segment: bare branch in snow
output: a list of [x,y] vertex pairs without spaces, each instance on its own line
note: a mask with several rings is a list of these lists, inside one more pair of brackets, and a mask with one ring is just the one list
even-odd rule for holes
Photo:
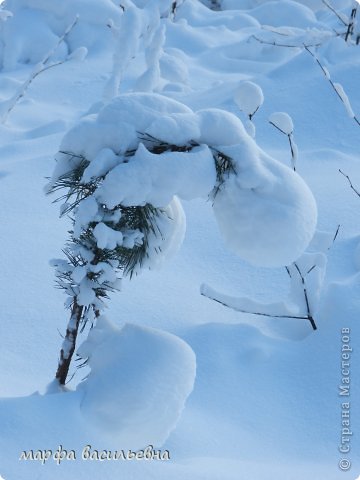
[[74,28],[78,21],[78,15],[74,20],[67,28],[63,34],[58,40],[56,44],[45,56],[41,62],[36,65],[30,75],[21,86],[14,96],[7,101],[7,107],[1,118],[1,123],[5,123],[9,115],[18,103],[25,95],[29,87],[36,77],[45,71],[62,64],[69,60],[69,57],[61,61],[56,62],[51,64],[47,64],[60,45],[66,38]]
[[227,303],[226,302],[215,297],[215,295],[211,295],[204,291],[201,291],[201,295],[214,301],[226,307],[239,312],[242,313],[253,315],[269,317],[274,318],[286,318],[301,319],[308,320],[308,316],[295,316],[283,314],[273,314],[261,312],[254,312],[239,308]]
[[[297,48],[301,49],[304,48],[304,44],[299,45],[301,44],[296,45],[292,44],[286,44],[278,43],[274,41],[267,41],[260,38],[255,35],[252,35],[251,38],[253,38],[257,41],[262,44],[280,47],[291,48]],[[310,47],[318,47],[322,45],[321,41],[320,43],[305,45],[309,48]]]
[[[338,236],[341,226],[340,224],[339,224],[335,233],[333,240],[333,244],[334,244]],[[329,249],[331,248],[330,246]]]
[[[310,322],[313,329],[314,330],[318,329],[317,328],[316,324],[312,315],[309,302],[307,289],[305,279],[299,267],[295,261],[294,265],[300,277],[303,288],[307,311],[307,318]],[[314,268],[310,269],[308,273],[310,273],[313,269]]]
[[329,71],[325,68],[315,53],[310,50],[309,46],[303,45],[305,50],[313,57],[316,63],[322,71],[324,75],[340,100],[343,104],[350,118],[352,118],[360,127],[360,121],[355,115],[353,111],[349,100],[341,85],[332,81]]
[[[241,299],[238,299],[230,297],[225,297],[205,285],[201,286],[201,295],[214,301],[226,307],[241,313],[272,318],[277,318],[303,320],[308,320],[312,326],[313,330],[317,330],[317,327],[311,312],[306,283],[303,275],[298,266],[296,266],[302,283],[307,311],[306,315],[292,315],[290,311],[287,308],[285,304],[274,304],[262,305],[258,304],[259,311],[252,310],[249,308],[244,308],[241,304]],[[288,274],[292,279],[292,274],[287,266],[286,269]],[[253,302],[249,303],[256,308],[256,304]],[[281,308],[285,312],[283,313],[278,312]],[[260,311],[264,308],[269,311]],[[268,310],[274,310],[274,313]],[[315,268],[318,265],[314,265]]]
[[348,22],[346,22],[342,16],[336,11],[334,7],[327,2],[327,0],[322,0],[322,3],[326,6],[334,13],[344,26],[348,27]]
[[356,194],[356,195],[360,197],[360,193],[353,185],[351,180],[349,176],[344,173],[340,168],[339,171],[348,181],[350,187]]
[[345,41],[347,42],[350,36],[351,37],[352,36],[354,29],[355,23],[355,19],[356,17],[359,4],[357,2],[356,4],[352,10],[351,13],[350,17],[347,31],[345,35]]
[[291,164],[294,171],[296,171],[296,164],[298,156],[298,148],[294,140],[293,133],[293,123],[291,117],[287,114],[283,112],[278,112],[271,115],[269,119],[269,123],[275,127],[279,131],[287,137],[289,142],[291,154]]

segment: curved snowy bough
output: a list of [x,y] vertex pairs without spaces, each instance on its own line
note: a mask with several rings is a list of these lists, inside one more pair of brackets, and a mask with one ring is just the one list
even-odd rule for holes
[[311,240],[316,225],[316,208],[313,196],[303,181],[297,174],[265,154],[246,132],[240,120],[228,112],[216,109],[203,110],[196,113],[178,102],[156,94],[133,94],[120,95],[97,113],[87,117],[65,135],[60,149],[54,174],[47,189],[48,193],[64,192],[58,199],[63,201],[61,215],[70,214],[73,226],[65,249],[66,259],[52,262],[57,266],[58,285],[68,294],[67,305],[73,309],[61,353],[57,377],[61,385],[65,383],[79,328],[89,322],[94,323],[104,308],[103,300],[108,297],[108,293],[119,288],[119,277],[136,275],[142,268],[156,268],[179,249],[185,233],[185,217],[179,199],[205,198],[211,200],[215,216],[226,243],[231,250],[255,265],[272,266],[287,265],[299,256]]

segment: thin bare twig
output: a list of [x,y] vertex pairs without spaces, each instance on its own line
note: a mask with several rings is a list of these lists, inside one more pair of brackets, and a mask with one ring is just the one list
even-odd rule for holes
[[343,24],[344,26],[348,27],[348,24],[335,9],[334,7],[329,4],[326,0],[322,0],[322,3],[328,7],[337,17]]
[[306,275],[310,274],[317,266],[315,263],[306,273]]
[[303,287],[304,295],[307,311],[307,318],[310,322],[313,329],[313,330],[317,330],[317,327],[312,315],[310,308],[310,306],[308,296],[305,279],[300,269],[297,264],[298,263],[294,263],[294,265],[300,276]]
[[[340,224],[339,224],[335,233],[335,235],[334,235],[332,244],[334,244],[338,236],[341,226]],[[331,248],[330,246],[329,249]]]
[[220,300],[216,298],[201,292],[201,295],[214,301],[226,307],[239,312],[242,313],[253,315],[269,317],[276,318],[291,318],[295,319],[308,320],[308,316],[296,316],[288,315],[270,314],[262,312],[255,312],[249,311],[232,306],[223,301]]
[[[338,97],[346,108],[346,105],[343,98],[340,94],[331,78],[329,73],[327,69],[323,66],[319,59],[315,54],[315,53],[310,50],[309,46],[308,46],[304,44],[304,49],[312,56],[319,67],[322,71],[325,77],[326,78]],[[360,126],[360,122],[358,118],[354,115],[354,116],[350,117]]]
[[268,122],[275,127],[275,128],[285,135],[286,135],[288,134],[277,125],[271,121]]
[[265,31],[269,31],[273,33],[277,34],[281,36],[289,37],[290,35],[288,33],[280,32],[274,28],[273,28],[270,26],[261,25],[261,29]]
[[351,180],[349,176],[344,173],[340,168],[339,171],[348,181],[350,187],[357,195],[358,196],[360,197],[360,193],[353,185]]
[[[253,38],[260,43],[263,44],[280,47],[293,48],[300,48],[300,49],[304,48],[304,45],[303,44],[299,45],[285,44],[281,44],[274,41],[267,41],[259,38],[255,35],[252,35],[251,38]],[[322,45],[322,43],[317,43],[315,44],[310,44],[306,46],[308,47],[318,47]]]
[[[317,330],[316,324],[311,312],[307,289],[305,279],[300,269],[296,263],[292,264],[294,265],[300,277],[303,287],[305,303],[306,303],[307,312],[306,316],[304,315],[271,314],[271,313],[249,311],[229,304],[224,301],[217,298],[208,294],[201,290],[201,295],[214,301],[226,307],[244,314],[254,315],[272,318],[283,318],[304,320],[308,320],[312,326],[313,330]],[[285,267],[288,274],[291,279],[292,277],[289,267]],[[307,274],[311,272],[316,266],[315,264],[307,273]]]
[[292,132],[289,134],[283,130],[277,125],[274,122],[270,121],[268,122],[275,127],[280,132],[288,137],[289,144],[290,146],[292,161],[292,166],[294,171],[296,171],[296,155],[295,151],[296,147],[293,138],[293,132]]
[[347,31],[345,36],[345,40],[347,43],[349,36],[352,36],[354,29],[355,24],[355,20],[358,8],[358,4],[356,4],[356,6],[352,9],[350,17]]

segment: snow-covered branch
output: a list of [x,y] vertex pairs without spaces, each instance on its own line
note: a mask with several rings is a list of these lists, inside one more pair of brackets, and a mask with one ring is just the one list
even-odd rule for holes
[[338,12],[336,10],[327,0],[322,0],[322,3],[334,13],[340,21],[345,27],[348,27],[349,23],[344,15],[342,15]]
[[[76,16],[74,20],[66,29],[62,36],[58,40],[56,44],[49,50],[42,60],[42,61],[37,64],[32,71],[29,76],[12,97],[1,105],[2,114],[1,117],[1,123],[5,123],[11,112],[22,98],[25,96],[28,89],[37,76],[50,69],[60,65],[73,58],[77,57],[76,53],[69,56],[63,60],[48,64],[52,57],[59,47],[66,39],[78,22],[78,16]],[[84,48],[79,58],[87,54]]]
[[308,251],[304,253],[301,257],[290,265],[285,267],[290,280],[290,293],[285,302],[270,303],[266,304],[244,297],[235,297],[226,295],[218,292],[205,284],[201,286],[201,294],[206,297],[238,312],[249,315],[259,316],[282,319],[307,320],[310,324],[313,330],[317,330],[316,318],[326,270],[328,250],[331,248],[339,234],[340,224],[336,230],[335,235],[325,232],[317,231],[311,244]]
[[248,118],[248,122],[245,124],[247,129],[248,134],[252,137],[255,138],[256,129],[253,120],[254,115],[257,113],[264,101],[264,96],[261,87],[253,82],[249,81],[245,81],[240,84],[235,93],[234,99],[241,111],[243,111]]
[[[274,40],[265,40],[260,38],[256,35],[252,35],[251,39],[252,38],[253,38],[258,42],[265,45],[269,45],[279,47],[292,48],[296,48],[301,49],[305,46],[304,45],[299,43],[297,44],[284,43],[280,43]],[[308,47],[317,47],[321,46],[324,42],[318,42],[316,43],[311,43],[305,45]]]
[[241,313],[252,315],[269,317],[274,318],[284,318],[304,320],[308,320],[308,315],[295,315],[293,311],[290,310],[286,304],[281,302],[269,304],[263,304],[252,300],[246,297],[233,297],[219,293],[206,284],[203,284],[200,289],[201,295],[214,301],[226,307]]
[[294,140],[293,134],[294,128],[293,122],[291,118],[287,113],[283,112],[274,112],[269,118],[269,123],[275,127],[279,131],[287,137],[289,142],[291,153],[291,162],[293,170],[296,171],[296,166],[298,155],[298,148]]
[[351,117],[360,127],[360,121],[354,113],[349,99],[343,88],[341,84],[333,82],[331,78],[329,70],[323,65],[316,54],[310,50],[309,46],[303,45],[305,50],[312,56],[316,63],[322,71],[325,77],[333,89],[337,96],[343,104],[350,119]]

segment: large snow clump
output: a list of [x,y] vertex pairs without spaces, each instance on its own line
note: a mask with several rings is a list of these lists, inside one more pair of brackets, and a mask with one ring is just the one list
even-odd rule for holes
[[193,389],[196,369],[195,355],[189,346],[179,338],[171,334],[153,329],[126,324],[121,328],[116,327],[104,317],[100,317],[95,328],[91,330],[88,339],[80,348],[78,353],[88,360],[91,371],[87,379],[77,388],[84,393],[80,408],[81,412],[94,428],[100,431],[104,435],[114,438],[121,444],[134,448],[142,448],[150,444],[161,446],[177,423],[187,398]]

